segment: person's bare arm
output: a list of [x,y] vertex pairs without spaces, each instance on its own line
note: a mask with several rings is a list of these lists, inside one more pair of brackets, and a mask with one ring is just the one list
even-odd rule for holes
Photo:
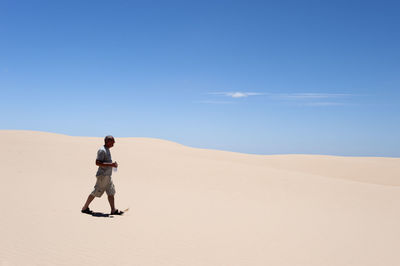
[[102,167],[113,167],[117,168],[118,166],[117,162],[109,163],[104,163],[98,160],[96,160],[96,165]]

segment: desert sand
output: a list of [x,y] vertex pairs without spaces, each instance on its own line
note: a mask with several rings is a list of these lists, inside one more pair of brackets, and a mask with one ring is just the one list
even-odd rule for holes
[[[331,266],[357,265],[362,266],[400,266],[400,158],[350,157],[310,155],[256,155],[192,148],[164,140],[144,138],[116,138],[116,144],[111,150],[113,158],[119,163],[119,170],[112,175],[116,188],[116,206],[121,209],[131,208],[125,215],[112,217],[95,217],[81,213],[80,210],[93,187],[97,168],[95,164],[96,152],[103,143],[103,138],[69,136],[43,132],[0,130],[2,141],[0,159],[2,168],[1,183],[0,265],[64,265],[213,266]],[[92,210],[106,213],[110,211],[106,195],[90,204]]]

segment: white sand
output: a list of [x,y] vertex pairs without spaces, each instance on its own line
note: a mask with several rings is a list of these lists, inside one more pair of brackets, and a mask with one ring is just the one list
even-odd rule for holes
[[[39,132],[2,130],[0,134],[2,142],[0,157],[1,167],[0,265],[135,265],[142,266],[159,265],[206,266],[210,265],[227,266],[267,266],[327,266],[334,265],[385,266],[400,266],[400,158],[371,158],[301,155],[260,156],[191,148],[167,141],[141,138],[117,138],[115,147],[111,149],[113,159],[118,161],[120,167],[113,177],[117,189],[116,206],[122,209],[130,207],[130,211],[121,217],[105,218],[81,214],[80,210],[95,182],[95,153],[104,141],[100,138],[75,137]],[[96,211],[109,212],[108,200],[103,196],[92,203],[91,208]]]

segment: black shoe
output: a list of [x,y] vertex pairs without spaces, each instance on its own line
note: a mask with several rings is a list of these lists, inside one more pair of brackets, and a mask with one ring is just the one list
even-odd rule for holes
[[117,208],[115,211],[110,213],[110,215],[123,215],[124,212],[123,211],[119,211]]
[[81,210],[82,213],[88,214],[92,214],[94,212],[88,208],[84,209],[86,210]]

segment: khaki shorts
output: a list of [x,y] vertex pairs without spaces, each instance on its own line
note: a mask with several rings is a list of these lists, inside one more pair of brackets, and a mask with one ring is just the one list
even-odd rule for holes
[[108,196],[112,196],[115,195],[115,189],[111,176],[97,176],[97,181],[91,194],[92,195],[96,197],[101,197],[105,191]]

